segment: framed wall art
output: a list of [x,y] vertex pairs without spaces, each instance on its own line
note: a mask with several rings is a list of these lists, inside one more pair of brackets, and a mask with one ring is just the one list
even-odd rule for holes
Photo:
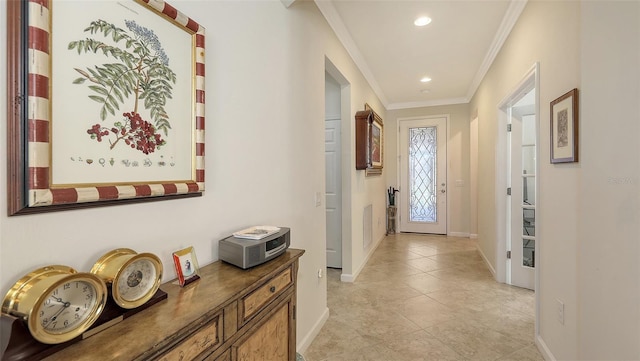
[[365,110],[356,113],[356,122],[355,126],[356,136],[356,169],[361,170],[365,170],[367,176],[372,175],[381,175],[383,166],[383,145],[384,135],[382,118],[367,104],[365,104]]
[[578,162],[579,138],[579,113],[578,90],[577,88],[564,94],[550,103],[551,112],[550,129],[551,138],[550,153],[550,163],[561,163]]
[[156,200],[200,196],[204,190],[204,91],[205,31],[203,27],[162,0],[126,0],[115,2],[97,2],[88,7],[78,7],[76,2],[51,0],[8,1],[8,155],[9,215]]

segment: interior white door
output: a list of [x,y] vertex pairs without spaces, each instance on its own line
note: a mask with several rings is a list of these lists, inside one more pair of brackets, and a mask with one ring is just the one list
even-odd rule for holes
[[447,117],[435,117],[429,118],[406,120],[400,120],[400,155],[399,159],[400,179],[400,232],[406,232],[441,234],[447,234]]
[[506,283],[529,289],[535,289],[535,254],[536,184],[535,180],[536,160],[536,117],[535,112],[525,110],[534,108],[530,106],[517,105],[511,108],[511,130],[508,137],[508,143],[510,151],[509,158],[508,186],[511,192],[508,198],[507,214],[509,218],[507,233],[510,239],[507,243],[507,250],[511,257],[507,259],[507,268],[510,276]]
[[325,183],[326,227],[326,241],[327,267],[336,268],[342,268],[342,226],[341,221],[342,217],[341,206],[342,199],[341,184],[341,156],[340,119],[326,119],[325,124],[325,172],[326,176]]

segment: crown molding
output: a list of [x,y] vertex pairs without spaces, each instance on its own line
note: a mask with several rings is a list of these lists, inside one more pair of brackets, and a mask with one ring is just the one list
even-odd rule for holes
[[299,0],[281,0],[281,1],[286,8],[288,8],[294,3]]
[[383,92],[372,73],[368,65],[357,46],[353,40],[342,19],[335,8],[332,1],[326,0],[314,0],[316,5],[342,44],[345,48],[357,67],[361,72],[371,88],[378,97],[384,107],[387,108],[388,102]]
[[495,35],[491,45],[486,54],[482,63],[469,87],[466,97],[470,100],[475,94],[476,91],[491,66],[512,30],[525,7],[528,0],[512,0]]
[[[464,104],[470,101],[492,64],[529,0],[511,0],[511,1],[491,44],[469,88],[465,97],[415,102],[394,103],[390,104],[372,73],[368,65],[347,29],[331,0],[314,0],[316,5],[368,83],[381,102],[385,109],[390,110],[446,105]],[[285,4],[291,4],[299,0],[280,0]]]
[[388,110],[395,110],[415,108],[448,105],[467,104],[471,100],[468,98],[461,97],[459,98],[453,98],[433,100],[413,102],[395,103],[390,104],[385,108]]

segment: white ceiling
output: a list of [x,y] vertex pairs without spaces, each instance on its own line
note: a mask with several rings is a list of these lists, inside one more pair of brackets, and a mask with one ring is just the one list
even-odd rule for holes
[[[380,99],[386,109],[397,109],[448,104],[466,103],[470,100],[524,7],[526,0],[415,0],[411,1],[391,0],[315,0],[317,5]],[[417,28],[413,23],[416,18],[426,15],[433,19],[430,25]],[[420,79],[425,76],[432,78],[431,82],[421,84]]]

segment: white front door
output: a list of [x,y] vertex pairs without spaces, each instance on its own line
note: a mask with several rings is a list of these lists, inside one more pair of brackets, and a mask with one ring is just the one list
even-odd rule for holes
[[535,232],[536,206],[536,134],[535,93],[535,88],[510,109],[511,130],[508,137],[509,153],[508,189],[510,189],[510,196],[508,196],[507,214],[509,219],[507,233],[508,237],[507,250],[511,257],[507,259],[508,278],[506,283],[533,290],[535,286],[535,250],[536,236]]
[[342,268],[342,247],[341,204],[342,200],[341,183],[341,144],[340,119],[326,119],[325,124],[325,172],[326,176],[325,191],[326,217],[326,239],[327,267],[336,268]]
[[447,234],[447,117],[440,116],[408,120],[399,120],[400,154],[399,160],[400,178],[400,228],[401,232],[429,233],[434,234]]

